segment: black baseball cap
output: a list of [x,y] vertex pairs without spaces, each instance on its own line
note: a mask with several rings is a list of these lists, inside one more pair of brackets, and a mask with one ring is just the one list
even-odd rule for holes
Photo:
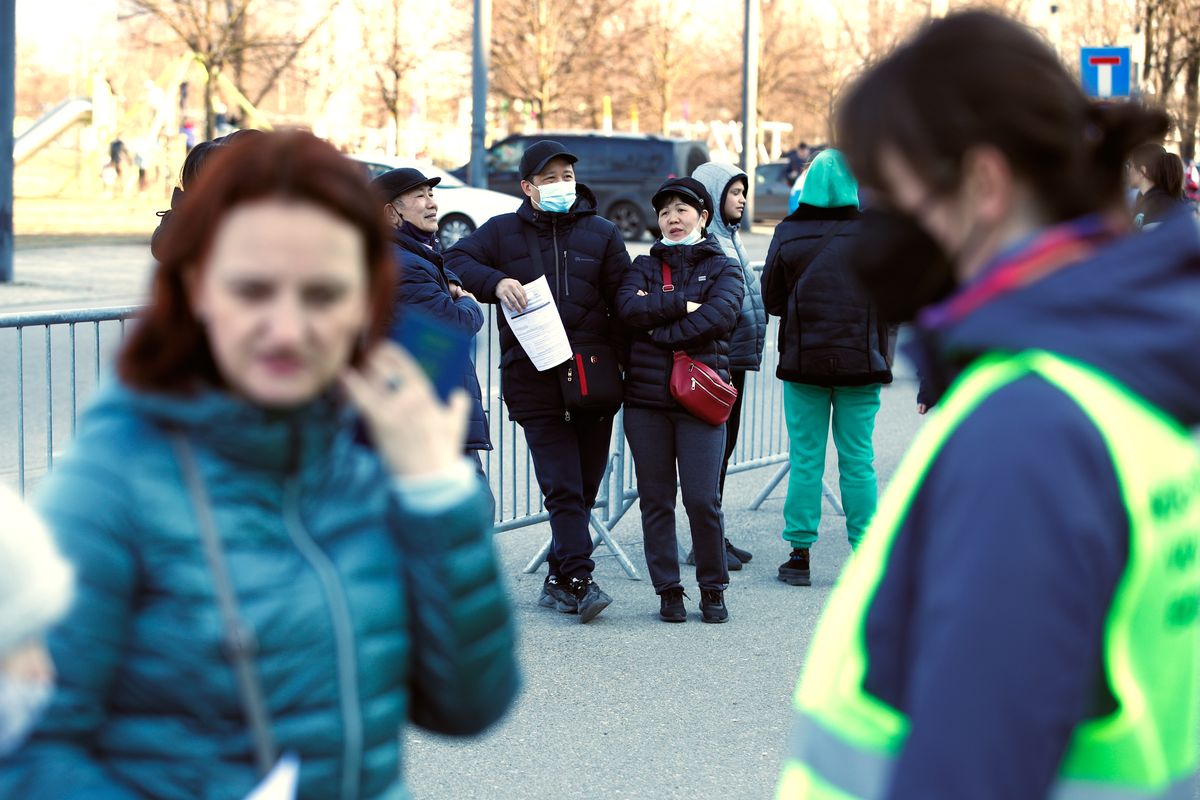
[[661,185],[652,198],[652,205],[656,212],[660,211],[669,196],[674,195],[679,197],[686,203],[695,207],[699,211],[708,211],[711,218],[713,210],[713,203],[711,197],[701,182],[691,177],[678,177],[669,179]]
[[422,186],[436,187],[441,181],[440,177],[428,178],[417,169],[405,167],[394,169],[379,176],[371,181],[371,185],[377,189],[389,202],[393,199],[412,189]]
[[571,164],[576,163],[579,159],[567,150],[563,144],[552,140],[542,140],[535,143],[526,149],[520,161],[520,174],[523,179],[539,174],[552,159],[559,158],[567,159]]

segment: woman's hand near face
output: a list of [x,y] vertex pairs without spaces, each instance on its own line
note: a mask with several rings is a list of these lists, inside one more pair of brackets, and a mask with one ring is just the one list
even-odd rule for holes
[[470,410],[470,398],[461,388],[452,393],[446,405],[439,401],[428,378],[409,354],[391,342],[385,342],[371,352],[362,371],[348,369],[341,375],[341,383],[355,407],[362,413],[378,452],[396,477],[411,477],[439,472],[462,459]]

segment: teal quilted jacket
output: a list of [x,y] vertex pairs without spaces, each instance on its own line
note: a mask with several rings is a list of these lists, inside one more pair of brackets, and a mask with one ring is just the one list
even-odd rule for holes
[[69,456],[59,461],[41,489],[38,505],[79,574],[74,609],[49,639],[60,682],[51,707],[25,747],[0,765],[0,798],[7,800],[241,800],[258,781],[233,669],[221,650],[222,625],[193,507],[167,431],[180,431],[192,445],[209,497],[243,615],[258,637],[257,665],[277,745],[299,756],[301,800],[397,800],[408,797],[401,779],[400,731],[406,719],[437,732],[462,736],[480,732],[504,714],[518,687],[512,618],[492,548],[488,497],[482,487],[450,509],[431,514],[404,507],[375,455],[353,444],[345,413],[324,399],[296,412],[267,412],[215,391],[188,399],[134,392],[115,384],[105,389],[86,415]]

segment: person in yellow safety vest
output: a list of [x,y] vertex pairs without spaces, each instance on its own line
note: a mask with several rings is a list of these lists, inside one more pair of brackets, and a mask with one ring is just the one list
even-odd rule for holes
[[1200,742],[1200,456],[1187,429],[1200,423],[1200,230],[1182,214],[1137,237],[1122,201],[1122,165],[1132,148],[1166,132],[1166,116],[1133,103],[1092,105],[1043,40],[1016,22],[976,10],[934,21],[863,76],[837,114],[838,143],[873,198],[853,263],[864,284],[891,321],[915,320],[921,373],[942,397],[895,474],[861,545],[836,586],[819,624],[794,697],[795,728],[776,793],[779,800],[869,798],[893,800],[1193,799]]

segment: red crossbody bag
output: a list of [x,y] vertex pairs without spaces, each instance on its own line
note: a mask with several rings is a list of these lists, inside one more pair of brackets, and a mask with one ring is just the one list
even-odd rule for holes
[[[674,351],[673,356],[674,361],[670,379],[670,390],[672,395],[681,406],[695,417],[711,425],[717,426],[726,423],[738,394],[737,389],[723,380],[718,373],[706,365],[691,358],[685,351]],[[674,292],[669,264],[664,260],[662,265],[663,292]]]

